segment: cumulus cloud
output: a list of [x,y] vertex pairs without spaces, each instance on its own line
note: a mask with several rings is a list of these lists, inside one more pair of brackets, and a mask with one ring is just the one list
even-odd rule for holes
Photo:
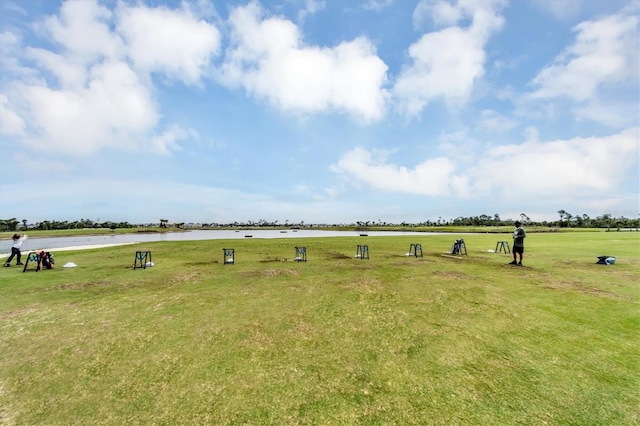
[[155,8],[119,4],[115,12],[95,1],[69,1],[62,4],[57,14],[44,18],[38,33],[53,42],[45,47],[26,46],[20,49],[21,37],[5,31],[0,38],[2,44],[11,48],[11,61],[3,62],[3,69],[8,75],[2,100],[4,133],[19,136],[21,141],[35,150],[43,149],[69,155],[86,155],[105,148],[135,149],[155,149],[161,155],[180,148],[177,142],[188,139],[191,130],[176,131],[169,122],[164,127],[171,129],[164,133],[158,130],[163,115],[155,98],[156,87],[150,73],[160,74],[163,80],[175,79],[184,83],[197,85],[208,71],[211,59],[220,51],[220,33],[216,27],[196,17],[187,6],[181,9]]
[[390,6],[394,3],[394,0],[369,0],[363,5],[363,9],[368,10],[372,10],[376,12],[379,12],[385,9]]
[[639,150],[639,129],[635,127],[613,135],[601,137],[577,138],[544,142],[539,141],[534,137],[520,144],[504,145],[490,149],[468,172],[475,194],[485,194],[489,191],[496,190],[510,197],[542,197],[546,198],[565,197],[567,193],[577,196],[587,196],[602,195],[610,191],[615,191],[617,186],[633,166],[637,166]]
[[168,155],[173,151],[178,151],[182,150],[182,146],[178,142],[183,140],[198,139],[199,135],[192,129],[186,129],[178,125],[174,125],[161,134],[153,138],[153,144],[157,152],[163,155]]
[[306,18],[308,16],[316,13],[326,8],[326,4],[324,0],[305,0],[305,8],[298,13],[298,21],[302,23]]
[[638,41],[637,36],[638,16],[622,15],[608,16],[598,21],[586,21],[574,27],[577,41],[556,58],[554,63],[545,68],[533,79],[532,83],[537,89],[530,95],[534,98],[567,97],[577,101],[583,101],[592,98],[600,87],[609,83],[621,82],[638,75]]
[[46,33],[57,43],[63,47],[65,52],[80,59],[84,62],[92,61],[102,57],[114,58],[119,56],[121,45],[120,38],[111,31],[110,24],[112,17],[112,12],[107,8],[100,5],[95,1],[67,1],[62,4],[58,15],[51,16],[46,19],[44,25]]
[[581,0],[555,0],[551,1],[545,0],[529,0],[533,5],[556,19],[563,21],[575,17],[579,12],[584,2]]
[[14,112],[9,104],[8,99],[4,94],[0,94],[0,133],[8,136],[19,135],[24,135],[25,124],[18,114]]
[[531,83],[534,89],[528,96],[529,101],[546,103],[557,102],[568,102],[573,105],[572,112],[578,118],[587,119],[613,127],[621,127],[636,123],[639,111],[637,100],[639,69],[638,14],[622,12],[618,14],[607,16],[597,20],[582,22],[573,28],[576,35],[575,42],[557,56],[553,62],[538,73]]
[[239,85],[258,98],[265,99],[274,106],[286,111],[312,113],[333,110],[347,113],[365,122],[369,122],[381,119],[384,113],[386,93],[382,86],[386,80],[387,65],[376,55],[375,47],[369,40],[363,37],[341,43],[334,47],[306,46],[297,26],[290,21],[279,17],[264,18],[260,5],[255,2],[233,10],[229,19],[232,30],[232,46],[228,49],[221,71],[222,81],[229,85]]
[[451,194],[466,195],[466,179],[456,176],[456,166],[453,160],[443,157],[426,160],[412,169],[402,166],[386,163],[386,152],[371,152],[362,148],[355,148],[342,156],[337,163],[329,168],[334,172],[345,175],[348,179],[367,184],[377,189],[385,191],[435,196]]
[[45,147],[67,154],[80,155],[87,154],[106,147],[115,147],[126,148],[140,139],[158,123],[159,114],[148,87],[141,83],[138,77],[127,64],[119,61],[101,63],[91,67],[88,73],[88,81],[86,86],[75,90],[58,89],[37,85],[24,85],[21,90],[22,96],[28,107],[28,116],[32,124],[31,133],[24,141],[34,148]]
[[[481,2],[460,0],[455,3],[442,0],[421,0],[414,13],[414,25],[419,26],[426,20],[431,20],[438,26],[446,26],[441,30],[424,34],[420,39],[409,47],[408,54],[412,63],[401,71],[393,88],[393,94],[398,102],[400,110],[410,116],[418,115],[429,102],[440,99],[451,105],[464,104],[469,98],[475,81],[483,76],[486,57],[484,47],[490,36],[502,28],[504,20],[499,13],[504,2],[498,1]],[[471,24],[465,28],[455,25],[464,19],[471,19]]]
[[498,112],[494,110],[489,109],[485,109],[480,111],[478,121],[478,127],[483,130],[487,131],[498,132],[498,133],[507,131],[515,127],[517,123],[513,120]]
[[220,51],[221,37],[219,30],[214,26],[203,20],[196,19],[188,9],[172,10],[163,7],[157,8],[151,8],[144,6],[135,7],[120,7],[118,15],[118,30],[126,41],[129,55],[135,66],[150,72],[160,72],[167,76],[175,78],[186,84],[197,84],[207,71],[210,61]]
[[605,195],[610,191],[615,191],[616,187],[633,167],[637,167],[639,151],[639,128],[635,127],[613,135],[602,137],[578,138],[540,142],[535,134],[520,144],[501,145],[489,149],[470,167],[464,168],[453,159],[441,157],[428,159],[413,168],[388,163],[386,153],[373,152],[360,148],[355,148],[342,156],[330,169],[334,172],[342,174],[357,184],[363,183],[379,190],[420,195],[458,196],[474,198],[483,197],[490,194],[515,200],[538,198],[544,199],[563,198],[568,193],[578,197]]

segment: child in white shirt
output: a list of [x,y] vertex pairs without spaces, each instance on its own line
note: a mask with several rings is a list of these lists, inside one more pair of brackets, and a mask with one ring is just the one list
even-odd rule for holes
[[18,234],[14,234],[12,238],[13,242],[11,254],[7,261],[5,262],[4,266],[9,267],[11,262],[15,256],[17,258],[17,265],[24,265],[21,261],[21,246],[23,242],[27,239],[26,233],[21,236]]

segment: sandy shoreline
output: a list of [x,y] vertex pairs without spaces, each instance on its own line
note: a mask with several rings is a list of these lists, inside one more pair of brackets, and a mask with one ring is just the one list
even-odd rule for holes
[[[127,243],[99,244],[93,245],[72,246],[47,249],[48,248],[38,248],[37,250],[41,250],[40,249],[51,252],[66,251],[72,251],[103,248],[118,246],[136,244],[136,242],[129,242]],[[9,257],[11,253],[0,253],[0,259]],[[22,254],[24,256],[30,252],[35,250],[31,250],[25,251],[23,249]]]

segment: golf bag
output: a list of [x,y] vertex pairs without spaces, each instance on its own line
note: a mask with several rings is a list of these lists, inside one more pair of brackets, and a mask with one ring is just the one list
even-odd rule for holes
[[466,252],[466,248],[464,246],[464,239],[459,239],[454,242],[454,243],[451,249],[450,254],[462,254],[462,249],[465,248],[465,252]]
[[55,263],[52,254],[49,252],[43,252],[38,256],[40,256],[41,266],[42,264],[42,269],[51,269],[53,268]]

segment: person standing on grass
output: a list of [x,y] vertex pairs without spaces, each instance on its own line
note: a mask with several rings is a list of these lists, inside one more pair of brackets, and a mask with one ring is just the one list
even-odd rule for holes
[[17,265],[23,265],[21,261],[21,245],[27,237],[26,233],[21,236],[19,234],[14,234],[12,238],[13,242],[11,254],[7,261],[5,262],[4,266],[9,267],[11,262],[14,257],[17,257]]
[[[516,220],[515,225],[516,228],[513,233],[513,251],[512,249],[513,257],[513,261],[509,264],[514,265],[522,266],[522,261],[524,250],[524,239],[526,236],[525,230],[521,226],[521,222]],[[516,256],[519,255],[519,261],[516,261]]]

